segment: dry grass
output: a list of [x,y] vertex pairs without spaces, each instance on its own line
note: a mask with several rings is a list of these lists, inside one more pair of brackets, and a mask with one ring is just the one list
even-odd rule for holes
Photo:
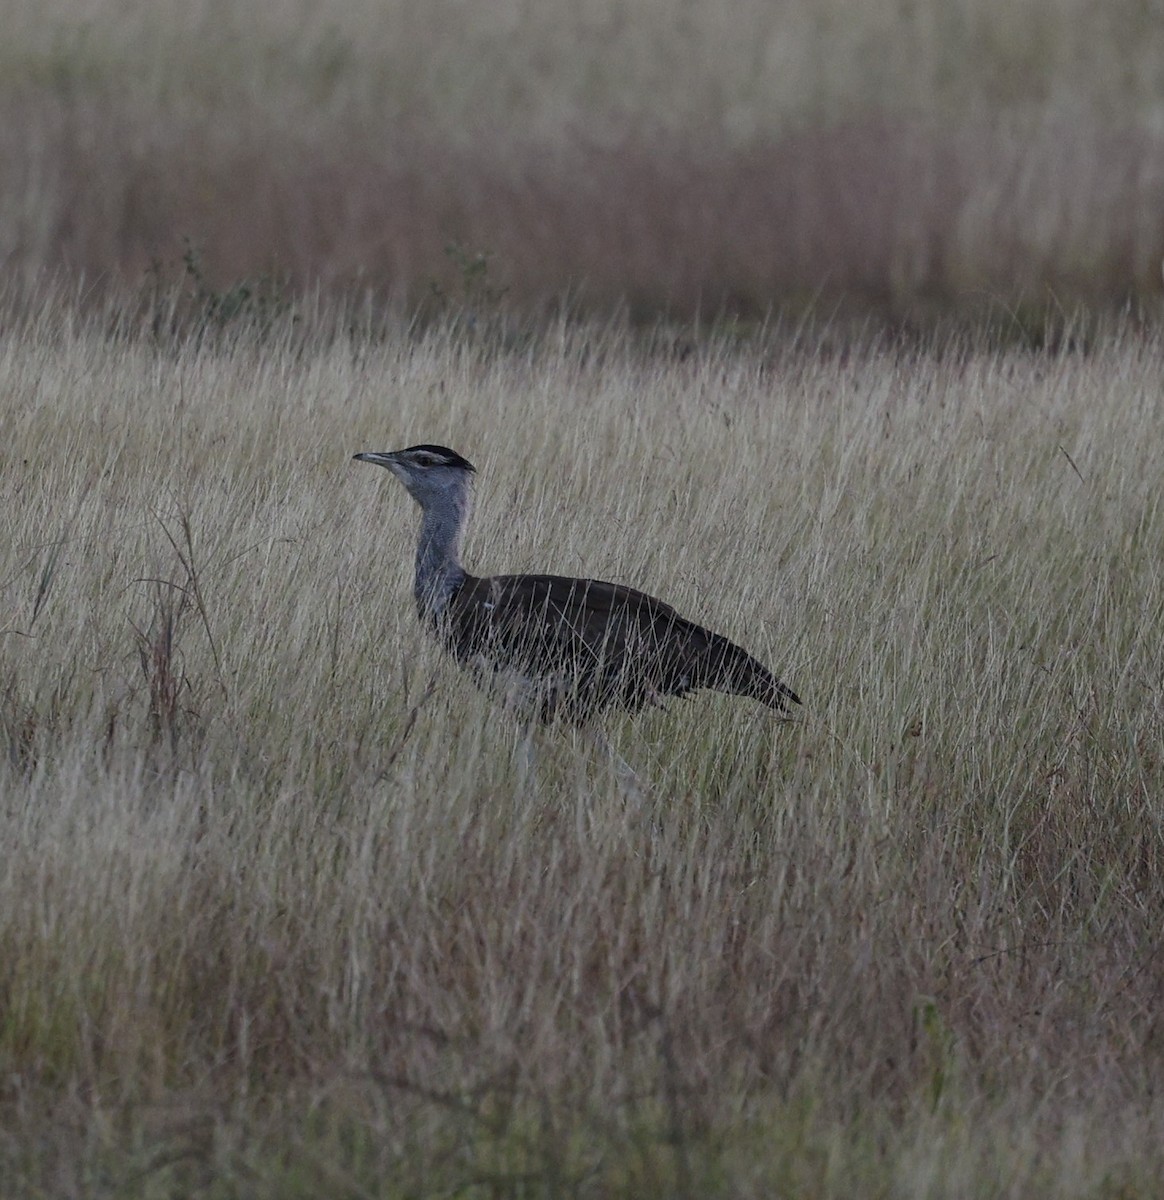
[[22,0],[7,6],[0,70],[0,251],[7,277],[39,282],[46,271],[84,277],[88,287],[140,279],[155,261],[173,267],[192,238],[216,287],[270,275],[301,286],[423,297],[432,282],[456,289],[458,272],[444,254],[449,243],[492,254],[493,279],[523,306],[538,307],[568,294],[594,308],[625,301],[637,312],[762,314],[781,304],[803,312],[853,303],[898,315],[945,304],[1115,302],[1158,295],[1163,251],[1164,153],[1160,119],[1161,26],[1146,11],[1089,0],[972,3],[810,0],[786,4],[615,0],[600,4],[482,2],[267,4]]
[[[1159,479],[1158,340],[1123,332],[1084,355],[999,352],[954,342],[913,353],[859,346],[844,354],[706,344],[684,358],[648,354],[613,331],[561,330],[519,350],[445,332],[325,341],[279,333],[166,345],[113,337],[53,306],[4,339],[0,573],[5,758],[0,771],[0,1174],[5,1195],[1149,1196],[1161,1174],[1160,1036],[1164,546]],[[610,771],[567,735],[547,735],[534,782],[522,788],[512,727],[423,641],[407,595],[415,514],[402,489],[349,454],[421,440],[451,442],[478,462],[482,494],[467,557],[478,568],[584,570],[654,589],[771,661],[807,700],[802,720],[783,727],[756,705],[709,695],[611,727],[647,789],[644,809],[626,804]]]

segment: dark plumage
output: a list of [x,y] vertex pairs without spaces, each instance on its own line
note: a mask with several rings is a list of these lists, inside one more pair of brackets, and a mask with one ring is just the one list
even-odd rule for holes
[[629,711],[704,687],[753,698],[784,714],[800,699],[753,657],[727,639],[688,620],[664,602],[632,588],[600,581],[545,575],[506,575],[478,578],[463,571],[458,548],[470,508],[470,481],[474,468],[461,455],[441,446],[422,445],[395,452],[357,454],[354,458],[388,467],[403,483],[423,510],[415,589],[418,611],[453,655],[484,684],[529,718],[581,723],[614,703]]

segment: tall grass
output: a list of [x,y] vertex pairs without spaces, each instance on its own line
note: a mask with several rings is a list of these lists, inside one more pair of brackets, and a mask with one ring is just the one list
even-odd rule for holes
[[[0,771],[0,1176],[6,1195],[630,1195],[1149,1196],[1161,1170],[1158,1029],[1163,701],[1158,341],[1126,329],[1083,353],[1005,352],[956,341],[918,348],[701,344],[685,355],[650,353],[613,329],[564,329],[514,349],[445,330],[312,340],[298,327],[165,344],[109,332],[59,306],[30,319],[0,350],[2,719],[6,753]],[[531,776],[521,773],[517,730],[424,640],[408,592],[415,512],[401,488],[349,455],[424,440],[452,443],[478,464],[480,497],[466,557],[474,568],[582,572],[641,585],[742,642],[797,687],[805,713],[785,726],[754,704],[707,694],[606,728],[641,780],[641,804],[583,739],[548,730]]]
[[1114,305],[1158,295],[1164,244],[1158,217],[1164,202],[1159,25],[1146,10],[1085,0],[972,3],[804,0],[798,3],[601,3],[265,4],[20,0],[7,6],[0,65],[0,252],[9,278],[39,282],[47,271],[83,277],[91,290],[178,263],[186,237],[198,245],[216,287],[272,275],[298,288],[360,289],[418,299],[458,281],[448,246],[493,253],[493,275],[515,301],[535,309],[568,294],[598,310],[621,301],[642,312],[763,314],[774,307],[830,312],[840,303],[899,315],[946,304],[1068,305],[1077,299]]

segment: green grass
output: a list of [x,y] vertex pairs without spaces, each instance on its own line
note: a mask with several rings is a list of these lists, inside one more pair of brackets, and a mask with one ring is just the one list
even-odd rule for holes
[[971,110],[1016,110],[1066,101],[1111,112],[1149,112],[1158,101],[1161,33],[1147,12],[1125,4],[1116,11],[1088,0],[1027,0],[1020,4],[919,3],[905,7],[882,0],[858,6],[835,0],[781,6],[655,0],[648,4],[607,3],[602,11],[549,2],[536,10],[500,3],[472,6],[441,0],[428,5],[325,3],[299,14],[280,6],[93,3],[81,11],[64,0],[12,4],[4,56],[6,91],[41,87],[74,97],[87,92],[132,92],[166,105],[291,108],[298,119],[315,110],[374,109],[384,121],[417,121],[461,142],[497,121],[517,122],[554,141],[578,123],[617,129],[631,120],[660,132],[687,133],[712,124],[737,143],[781,134],[791,125],[843,119],[874,111],[935,115],[957,123]]

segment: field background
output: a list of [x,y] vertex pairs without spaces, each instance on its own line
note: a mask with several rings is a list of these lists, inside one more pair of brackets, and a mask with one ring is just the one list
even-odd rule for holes
[[[16,2],[5,5],[0,65],[0,977],[0,1195],[16,1197],[1023,1197],[1151,1198],[1163,1177],[1164,535],[1158,310],[1164,178],[1164,37],[1150,7],[1114,4],[565,4]],[[451,443],[479,467],[479,505],[465,551],[469,569],[581,572],[641,586],[746,645],[806,700],[792,723],[746,701],[708,694],[604,725],[641,794],[583,737],[548,731],[527,774],[516,728],[424,639],[409,594],[416,509],[393,479],[350,455],[424,440]]]
[[492,281],[521,307],[625,305],[635,316],[764,315],[775,307],[827,316],[842,308],[920,318],[949,305],[1039,312],[1080,301],[1118,305],[1159,295],[1164,241],[1164,25],[1153,6],[1124,0],[793,0],[775,5],[758,0],[543,1],[269,0],[5,0],[0,67],[0,256],[9,285],[36,286],[46,270],[83,276],[90,294],[115,279],[137,286],[152,265],[172,270],[189,239],[215,287],[266,276],[294,286],[419,300],[435,282],[447,290],[460,280],[447,248],[488,256]]

